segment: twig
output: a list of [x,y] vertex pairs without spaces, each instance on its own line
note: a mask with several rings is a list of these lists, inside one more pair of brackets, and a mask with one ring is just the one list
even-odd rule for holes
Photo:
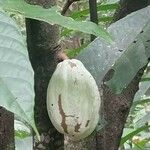
[[70,6],[71,4],[72,6],[72,2],[73,3],[81,0],[67,0],[67,1],[64,6],[62,10],[61,15],[65,15],[67,11]]

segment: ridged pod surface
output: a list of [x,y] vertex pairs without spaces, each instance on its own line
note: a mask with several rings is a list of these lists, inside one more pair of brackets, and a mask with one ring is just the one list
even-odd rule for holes
[[68,136],[73,140],[79,140],[84,138],[91,134],[94,130],[98,122],[99,118],[99,114],[100,104],[101,102],[98,88],[94,79],[84,66],[79,60],[73,59],[67,59],[57,65],[57,67],[49,83],[47,93],[47,108],[50,119],[54,126],[59,132],[64,134]]

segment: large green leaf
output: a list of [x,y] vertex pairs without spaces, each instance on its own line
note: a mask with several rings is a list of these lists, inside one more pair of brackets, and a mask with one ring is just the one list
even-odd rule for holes
[[38,134],[34,121],[34,114],[33,110],[34,106],[34,74],[31,65],[29,61],[28,54],[26,47],[21,34],[15,23],[4,13],[0,11],[0,105],[4,107],[8,110],[14,113],[18,119],[20,119],[26,122],[30,125],[32,126],[36,133],[38,136]]
[[115,63],[113,67],[112,68],[115,72],[113,78],[109,81],[107,83],[115,92],[119,93],[121,92],[123,88],[127,87],[127,86],[131,81],[134,77],[138,71],[140,69],[145,65],[148,63],[148,59],[150,58],[150,20],[143,29],[139,35],[138,34],[135,40],[121,56]]
[[112,41],[108,33],[101,27],[91,22],[85,21],[76,21],[69,17],[62,16],[58,11],[57,9],[53,7],[49,9],[45,9],[40,6],[35,6],[27,4],[24,0],[0,0],[0,7],[1,7],[5,10],[13,11],[16,12],[20,13],[25,16],[25,17],[39,20],[47,22],[51,24],[57,24],[70,29],[80,31],[86,33],[95,35],[100,37],[110,42]]
[[[87,69],[89,70],[96,80],[98,84],[101,82],[105,75],[112,67],[112,65],[115,71],[116,69],[115,75],[111,81],[109,82],[109,86],[117,92],[119,93],[128,84],[139,69],[140,68],[147,63],[149,55],[148,42],[150,34],[145,32],[149,32],[149,26],[148,24],[150,17],[149,18],[150,12],[150,6],[149,6],[145,8],[137,11],[116,22],[111,25],[110,26],[107,31],[114,37],[115,41],[113,44],[109,44],[99,39],[98,38],[94,41],[77,56],[78,59],[82,61]],[[122,67],[123,73],[120,74],[119,70],[120,69],[116,70],[118,66]],[[138,39],[140,40],[135,43],[135,39],[137,38],[140,33],[140,38]],[[138,63],[136,64],[131,64],[134,59]],[[134,56],[132,51],[132,50],[134,50]],[[137,56],[138,60],[134,58]],[[134,70],[133,65],[135,65],[135,69]],[[138,49],[142,48],[142,50],[141,51]],[[129,55],[128,53],[132,54],[133,55]],[[130,69],[132,69],[130,74]],[[137,49],[136,53],[135,49]],[[114,66],[119,65],[116,67]],[[143,30],[144,27],[144,32]],[[142,42],[145,41],[144,43]],[[125,64],[123,65],[120,64]],[[125,70],[127,69],[128,71]]]

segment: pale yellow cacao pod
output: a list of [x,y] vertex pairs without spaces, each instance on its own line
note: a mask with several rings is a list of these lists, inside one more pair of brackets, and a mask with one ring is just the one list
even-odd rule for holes
[[74,59],[68,59],[58,64],[56,69],[49,83],[47,93],[47,107],[48,113],[52,123],[59,132],[64,134],[68,136],[73,140],[79,140],[84,138],[91,134],[94,130],[97,124],[99,119],[99,115],[100,103],[101,102],[98,88],[94,79],[91,74],[87,71],[83,64],[78,60]]

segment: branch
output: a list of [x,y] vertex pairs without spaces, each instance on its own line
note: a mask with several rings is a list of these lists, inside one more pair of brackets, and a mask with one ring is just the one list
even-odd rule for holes
[[[89,4],[90,16],[90,21],[95,23],[98,24],[98,19],[97,6],[97,0],[89,0]],[[97,37],[93,35],[92,35],[91,36],[91,42]]]
[[72,4],[73,3],[81,0],[67,0],[67,1],[64,6],[62,10],[61,15],[65,15],[68,9]]

